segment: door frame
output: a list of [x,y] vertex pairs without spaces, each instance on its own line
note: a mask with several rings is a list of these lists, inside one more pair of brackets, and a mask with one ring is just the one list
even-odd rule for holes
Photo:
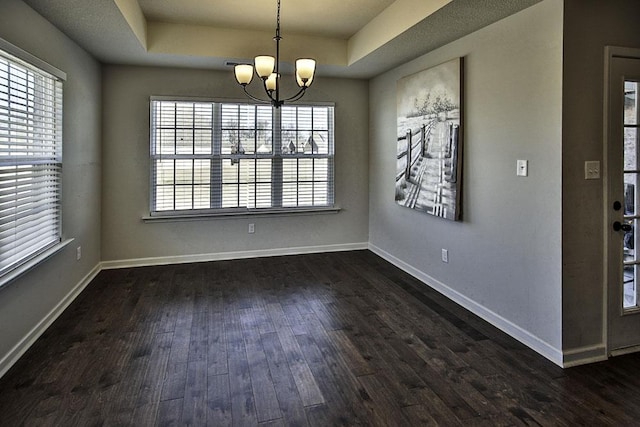
[[616,356],[633,352],[640,351],[640,342],[638,345],[617,350],[610,350],[609,333],[609,278],[610,274],[609,263],[610,236],[612,219],[611,212],[611,203],[609,185],[609,146],[615,142],[610,141],[610,135],[611,119],[610,115],[611,99],[610,89],[611,69],[611,63],[614,58],[624,58],[640,60],[640,48],[632,48],[613,46],[605,46],[604,65],[603,130],[603,199],[603,216],[604,220],[603,233],[603,262],[603,313],[602,340],[605,347],[605,353],[606,357]]

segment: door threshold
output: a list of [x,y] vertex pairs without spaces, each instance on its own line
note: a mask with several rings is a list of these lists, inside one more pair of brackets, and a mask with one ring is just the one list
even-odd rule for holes
[[631,346],[613,350],[609,353],[611,357],[621,356],[624,355],[632,353],[639,352],[640,350],[640,345],[633,345],[635,346]]

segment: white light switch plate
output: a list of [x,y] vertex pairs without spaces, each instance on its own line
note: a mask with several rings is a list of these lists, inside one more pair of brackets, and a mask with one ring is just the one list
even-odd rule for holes
[[521,176],[524,177],[528,176],[528,160],[517,160],[517,176]]
[[585,179],[589,180],[590,179],[600,179],[600,161],[585,161]]

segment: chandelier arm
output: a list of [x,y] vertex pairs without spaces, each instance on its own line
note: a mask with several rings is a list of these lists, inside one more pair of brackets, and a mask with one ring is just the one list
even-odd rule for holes
[[[273,94],[274,91],[268,91],[266,87],[266,82],[264,86],[263,84],[263,88],[265,93],[268,98],[269,99],[264,102],[270,103],[275,106],[276,105],[280,106],[283,103],[279,101],[278,96],[276,96],[274,99]],[[275,89],[276,95],[277,95],[278,88],[276,83],[276,91]]]
[[269,100],[262,99],[254,96],[250,93],[249,93],[247,89],[247,85],[242,85],[244,91],[247,96],[251,99],[257,102],[268,104],[273,102],[273,97],[272,99],[269,95]]
[[302,98],[304,95],[306,91],[306,87],[305,87],[303,88],[302,88],[294,95],[288,98],[282,100],[283,102],[285,101],[290,102],[294,102]]

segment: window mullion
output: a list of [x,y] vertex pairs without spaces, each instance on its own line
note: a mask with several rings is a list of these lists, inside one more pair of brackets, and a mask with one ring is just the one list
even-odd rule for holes
[[[299,109],[295,107],[296,117],[295,123],[296,135],[296,139],[295,143],[296,147],[296,155],[299,151],[300,135],[300,124]],[[300,186],[300,182],[299,165],[300,159],[296,157],[296,178],[295,182],[296,188],[296,202],[295,206],[299,206]]]
[[282,199],[283,195],[283,169],[282,146],[282,133],[281,108],[275,109],[275,107],[272,111],[272,169],[271,173],[272,181],[271,201],[273,207],[282,207],[283,203]]
[[240,170],[241,172],[241,160],[239,156],[241,144],[241,121],[240,123],[241,115],[241,111],[238,107],[237,114],[237,124],[238,122],[237,129],[235,130],[237,137],[237,148],[236,152],[237,158],[237,164],[236,185],[236,189],[237,201],[236,206],[240,208],[240,191],[241,183],[240,179],[241,175]]
[[[178,106],[177,101],[174,105],[173,135],[173,153],[176,154],[178,153],[177,149],[178,129],[177,123],[178,119]],[[173,175],[172,188],[173,192],[172,197],[172,202],[173,210],[176,210],[177,181],[176,164],[177,160],[173,158],[172,162],[173,170]]]
[[[196,159],[192,158],[191,163],[191,208],[194,209],[195,207],[195,190],[196,186],[195,181],[195,160]],[[196,119],[195,114],[196,106],[195,102],[192,106],[192,148],[191,146],[192,153],[195,157],[195,139]]]
[[312,157],[310,161],[311,161],[311,177],[310,181],[311,191],[311,204],[315,206],[315,165],[316,159],[312,156],[316,154],[316,150],[314,141],[313,137],[313,133],[316,128],[314,120],[315,120],[314,110],[312,107],[311,112],[311,122],[310,141]]
[[327,149],[328,157],[327,164],[328,162],[327,178],[327,190],[328,194],[327,205],[334,205],[335,201],[335,186],[334,177],[335,171],[334,167],[335,149],[335,136],[334,109],[330,108],[328,112],[328,121],[327,125],[328,133]]
[[254,117],[253,142],[254,146],[253,173],[253,208],[256,208],[258,205],[258,199],[257,201],[258,194],[257,190],[258,186],[258,167],[257,152],[258,130],[259,126],[258,119],[258,109],[255,105],[253,109]]
[[222,138],[222,130],[221,105],[218,103],[213,103],[212,108],[212,131],[211,152],[212,156],[210,178],[211,203],[213,208],[222,208],[222,177],[223,179],[221,152]]

